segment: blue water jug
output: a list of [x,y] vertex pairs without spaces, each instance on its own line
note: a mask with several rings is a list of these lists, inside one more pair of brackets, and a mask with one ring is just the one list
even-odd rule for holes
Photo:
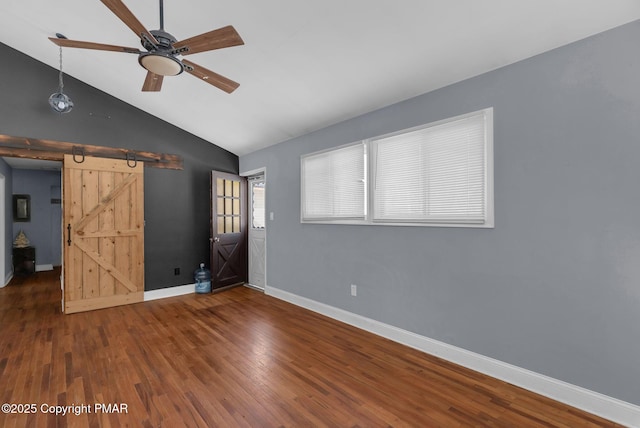
[[204,268],[205,264],[201,262],[199,270],[198,268],[194,273],[195,285],[195,293],[211,293],[211,272],[207,269]]

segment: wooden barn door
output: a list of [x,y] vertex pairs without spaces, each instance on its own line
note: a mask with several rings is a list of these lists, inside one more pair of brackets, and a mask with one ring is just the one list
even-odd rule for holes
[[134,168],[128,166],[127,161],[92,157],[86,157],[78,164],[71,155],[65,155],[63,179],[64,215],[64,313],[71,313],[92,310],[143,301],[144,285],[144,258],[143,163],[138,161]]

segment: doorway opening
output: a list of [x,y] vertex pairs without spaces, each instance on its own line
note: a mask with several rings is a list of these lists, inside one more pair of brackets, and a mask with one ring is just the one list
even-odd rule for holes
[[0,174],[0,272],[2,276],[2,283],[0,283],[0,287],[6,286],[8,282],[7,279],[11,276],[5,274],[5,264],[6,256],[5,252],[7,247],[5,244],[5,200],[6,190],[5,188],[6,184],[4,175]]
[[261,171],[247,177],[249,185],[248,194],[249,219],[248,238],[248,281],[249,285],[258,289],[264,291],[266,284],[266,229],[267,225],[266,218],[266,176],[265,171]]
[[[4,229],[0,240],[2,244],[4,267],[0,270],[5,276],[5,285],[9,284],[15,276],[26,275],[42,271],[50,271],[62,264],[61,186],[61,162],[36,159],[9,157],[2,157],[9,175],[0,186],[4,192],[4,197],[1,198],[4,205],[0,211],[5,220],[1,222]],[[19,204],[22,199],[28,202],[24,205]]]

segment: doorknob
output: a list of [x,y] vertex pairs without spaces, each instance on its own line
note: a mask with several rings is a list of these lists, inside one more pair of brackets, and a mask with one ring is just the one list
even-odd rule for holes
[[213,238],[214,243],[215,242],[219,242],[219,236],[218,238],[217,236]]

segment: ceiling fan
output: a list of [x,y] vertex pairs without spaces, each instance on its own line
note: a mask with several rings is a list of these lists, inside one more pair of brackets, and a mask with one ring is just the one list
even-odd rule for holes
[[227,26],[180,41],[164,30],[164,15],[163,0],[159,0],[160,12],[160,29],[148,31],[126,6],[121,0],[99,0],[105,5],[138,36],[145,51],[135,48],[72,40],[67,39],[60,35],[56,38],[48,38],[54,43],[62,47],[69,47],[120,52],[137,54],[140,65],[148,71],[141,91],[160,91],[164,76],[172,76],[180,74],[184,71],[228,93],[233,92],[240,84],[185,59],[180,59],[179,56],[235,46],[244,44],[243,40],[232,26]]

